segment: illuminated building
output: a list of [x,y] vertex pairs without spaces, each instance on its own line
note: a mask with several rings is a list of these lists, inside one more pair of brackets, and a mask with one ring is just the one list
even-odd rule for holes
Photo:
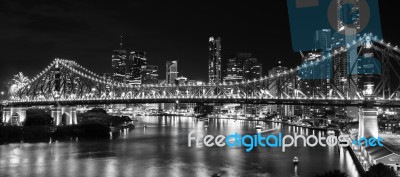
[[237,53],[235,57],[230,58],[226,60],[226,77],[224,77],[224,81],[229,82],[234,82],[238,81],[239,82],[243,80],[249,80],[258,79],[263,76],[262,75],[262,65],[258,63],[257,62],[257,58],[252,57],[252,53]]
[[158,84],[158,66],[152,65],[144,65],[146,66],[142,66],[142,75],[141,73],[142,80],[142,84]]
[[220,83],[221,81],[222,74],[221,71],[221,38],[219,37],[213,38],[215,37],[210,37],[209,40],[209,56],[208,65],[209,83]]
[[144,52],[138,52],[132,51],[131,53],[130,51],[129,59],[127,63],[126,72],[126,80],[128,84],[133,85],[137,85],[142,83],[142,66],[144,66],[147,64],[146,53]]
[[175,82],[175,80],[178,76],[178,61],[167,61],[166,64],[166,83],[169,84],[174,84]]
[[113,80],[119,82],[125,83],[126,81],[125,77],[126,71],[126,64],[127,54],[126,50],[115,50],[113,51],[112,60],[113,76]]
[[[272,96],[277,97],[283,97],[287,94],[288,95],[292,95],[293,90],[288,89],[293,87],[293,83],[291,82],[286,82],[284,78],[280,77],[281,78],[272,81],[271,86],[269,89],[269,92]],[[284,116],[293,116],[295,113],[295,107],[292,105],[267,105],[267,111],[271,113],[272,114],[276,114]],[[281,61],[279,61],[277,66],[268,71],[268,76],[281,74],[290,70],[288,67],[282,66]]]

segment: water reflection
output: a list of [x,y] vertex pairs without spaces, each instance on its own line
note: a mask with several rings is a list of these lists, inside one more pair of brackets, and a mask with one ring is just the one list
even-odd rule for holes
[[[247,154],[243,148],[216,147],[208,148],[204,147],[198,148],[188,146],[187,134],[193,130],[205,134],[217,135],[221,134],[226,135],[233,133],[246,134],[253,134],[257,132],[254,126],[261,124],[263,135],[271,133],[275,134],[279,132],[286,134],[303,134],[326,135],[325,132],[276,123],[252,122],[237,120],[219,120],[209,119],[208,128],[204,128],[205,122],[193,118],[181,117],[140,117],[135,129],[123,129],[113,136],[110,140],[84,141],[71,140],[66,142],[54,141],[50,143],[31,143],[0,145],[0,176],[179,176],[203,176],[208,177],[215,173],[219,173],[223,176],[290,176],[307,177],[330,170],[339,169],[354,177],[358,177],[356,169],[349,154],[345,149],[336,147],[321,147],[309,148],[303,147],[301,141],[298,148],[288,148],[284,154],[280,148],[256,148]],[[301,162],[297,165],[293,165],[292,158],[297,155]]]

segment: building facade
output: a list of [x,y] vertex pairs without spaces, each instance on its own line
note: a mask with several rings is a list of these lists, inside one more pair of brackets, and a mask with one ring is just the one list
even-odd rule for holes
[[249,80],[258,79],[262,77],[262,65],[257,62],[257,58],[252,57],[252,53],[237,53],[235,57],[231,57],[226,60],[226,75],[223,80],[226,82],[239,82],[245,80]]
[[241,61],[239,61],[239,59],[235,57],[231,58],[226,59],[226,75],[223,80],[226,82],[239,82],[243,80],[243,70]]
[[221,38],[219,37],[213,38],[215,37],[210,37],[209,40],[209,52],[208,67],[209,83],[219,83],[222,81],[222,77],[221,66],[222,66],[221,59]]
[[127,51],[125,50],[114,50],[112,56],[112,62],[113,74],[112,76],[114,81],[125,83],[126,83],[126,69]]
[[245,80],[249,80],[258,79],[262,77],[262,65],[258,63],[257,62],[257,58],[252,58],[252,57],[250,58],[245,58],[243,62],[243,77]]
[[[290,81],[285,81],[284,78],[280,78],[273,81],[270,84],[268,89],[270,94],[275,97],[283,97],[287,94],[292,96],[293,89],[289,89],[289,88],[293,88],[293,83]],[[281,116],[294,116],[295,114],[295,107],[292,105],[267,105],[267,109],[270,114],[277,114]],[[268,76],[282,74],[289,71],[289,67],[282,66],[282,63],[279,61],[277,66],[268,71]]]
[[142,79],[142,84],[158,84],[158,66],[152,65],[145,65],[144,67],[143,65],[141,69],[142,73],[141,75]]
[[127,64],[126,71],[126,78],[127,84],[133,85],[137,85],[142,84],[142,66],[146,66],[147,64],[146,54],[145,52],[141,52],[131,51],[129,57]]
[[318,50],[327,51],[331,51],[332,47],[332,36],[331,29],[320,29],[322,30],[317,30],[315,33],[314,39],[315,45],[315,49]]
[[175,84],[175,80],[178,76],[178,61],[174,60],[176,61],[167,61],[166,64],[166,83],[169,84]]

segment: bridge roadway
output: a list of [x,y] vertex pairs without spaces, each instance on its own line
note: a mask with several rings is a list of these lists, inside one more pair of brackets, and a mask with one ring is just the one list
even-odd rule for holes
[[19,101],[7,101],[4,106],[20,107],[18,106],[36,106],[55,105],[64,106],[87,105],[110,104],[122,104],[145,103],[217,103],[230,103],[253,104],[269,104],[292,105],[326,106],[345,106],[368,107],[400,107],[400,100],[396,99],[346,99],[334,98],[330,99],[314,98],[304,98],[300,99],[298,98],[294,99],[290,98],[258,98],[254,97],[250,98],[238,98],[198,97],[194,98],[186,97],[176,97],[160,98],[149,97],[145,98],[110,98],[106,99],[102,98],[82,99],[63,99],[41,100]]

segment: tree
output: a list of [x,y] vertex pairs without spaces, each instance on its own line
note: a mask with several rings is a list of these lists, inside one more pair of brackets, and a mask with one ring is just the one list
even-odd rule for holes
[[108,125],[109,123],[109,121],[108,121],[111,116],[109,116],[105,110],[97,108],[95,108],[93,109],[88,111],[77,115],[78,120],[78,124],[97,124]]
[[119,125],[124,123],[127,122],[131,121],[131,119],[127,116],[110,116],[108,120],[108,122],[112,125]]
[[397,177],[396,172],[389,166],[385,165],[381,163],[371,166],[364,176],[365,177]]
[[330,171],[325,173],[321,175],[317,175],[314,177],[347,177],[349,176],[345,173],[338,170],[332,170],[334,171]]
[[51,116],[51,111],[48,109],[43,109],[31,108],[26,111],[26,118],[24,126],[37,126],[52,125],[54,120]]

